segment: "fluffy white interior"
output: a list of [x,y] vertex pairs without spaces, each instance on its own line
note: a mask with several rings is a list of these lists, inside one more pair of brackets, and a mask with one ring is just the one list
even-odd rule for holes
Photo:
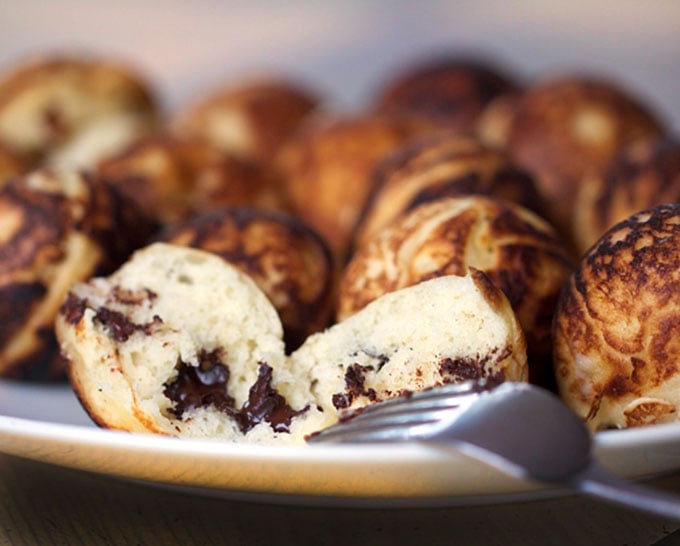
[[[136,253],[134,258],[108,279],[95,279],[71,290],[88,307],[78,324],[70,325],[60,316],[57,332],[81,386],[79,393],[95,412],[128,412],[123,416],[106,416],[100,421],[121,423],[120,428],[146,429],[171,434],[253,442],[303,442],[306,435],[335,422],[339,416],[333,397],[346,391],[346,371],[357,363],[365,374],[365,386],[383,399],[405,390],[418,390],[444,382],[440,366],[442,359],[470,358],[479,361],[490,355],[488,372],[503,371],[508,379],[526,380],[526,359],[520,330],[508,303],[504,312],[492,305],[471,277],[441,277],[381,297],[356,314],[324,332],[312,336],[291,357],[285,357],[281,324],[274,307],[251,279],[220,258],[199,250],[159,243]],[[199,367],[201,355],[217,351],[230,372],[226,391],[242,408],[264,362],[273,369],[271,385],[295,411],[307,409],[291,421],[290,432],[275,432],[266,420],[244,435],[233,418],[209,404],[176,416],[172,411],[174,404],[163,391],[177,377],[180,364]],[[97,319],[101,309],[126,317],[124,325],[133,325],[132,330],[116,335],[114,322]],[[368,403],[368,397],[353,398],[352,406]],[[499,351],[505,355],[494,360]]]

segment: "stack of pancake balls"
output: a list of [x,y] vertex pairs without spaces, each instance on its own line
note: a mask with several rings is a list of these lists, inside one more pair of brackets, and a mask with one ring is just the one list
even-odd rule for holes
[[342,112],[309,83],[281,74],[234,78],[199,93],[173,112],[163,111],[159,93],[131,63],[99,55],[62,55],[18,60],[0,75],[0,376],[14,381],[69,382],[94,423],[107,428],[260,443],[303,443],[308,436],[367,404],[447,383],[479,379],[527,381],[556,392],[594,431],[677,421],[680,394],[680,145],[655,109],[611,77],[574,72],[545,73],[528,80],[488,58],[445,52],[416,60],[378,78],[362,106]]

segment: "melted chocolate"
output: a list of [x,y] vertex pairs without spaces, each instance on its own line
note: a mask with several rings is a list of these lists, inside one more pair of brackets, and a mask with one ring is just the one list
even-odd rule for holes
[[488,363],[501,361],[508,356],[510,349],[507,347],[501,350],[497,348],[484,355],[469,356],[457,358],[446,357],[439,362],[440,374],[446,383],[452,382],[456,383],[468,380],[473,380],[486,379],[492,382],[503,381],[504,375],[502,370],[495,372],[487,370]]
[[69,324],[75,325],[81,320],[86,308],[86,300],[82,298],[76,297],[73,293],[69,293],[65,301],[60,308],[59,312]]
[[469,357],[455,358],[457,359],[447,358],[443,359],[440,363],[440,373],[443,377],[450,378],[455,382],[480,379],[482,375],[482,370],[477,359]]
[[287,403],[284,397],[271,387],[272,368],[268,365],[261,362],[257,382],[250,388],[249,397],[236,417],[242,431],[246,432],[262,421],[267,421],[275,432],[288,432],[292,418],[307,411],[308,406],[299,411],[294,411]]
[[377,400],[377,392],[373,389],[366,389],[365,384],[365,374],[366,368],[358,364],[353,364],[346,369],[345,376],[346,391],[343,393],[337,393],[332,396],[332,404],[338,409],[343,409],[349,407],[356,398],[360,396],[366,396],[372,401]]
[[110,336],[117,342],[124,342],[137,331],[141,331],[147,335],[151,335],[153,326],[158,323],[162,323],[162,319],[156,314],[151,322],[142,324],[138,324],[133,322],[123,313],[109,309],[105,307],[100,307],[95,314],[94,320],[106,327]]
[[226,385],[230,375],[228,367],[221,362],[221,351],[213,351],[209,353],[204,351],[199,356],[199,366],[191,366],[181,361],[179,367],[178,374],[173,382],[165,385],[164,394],[176,404],[170,411],[179,418],[186,412],[197,408],[211,406],[232,416],[235,412],[234,407],[235,403],[234,399],[226,393]]
[[234,419],[244,434],[262,422],[268,422],[275,432],[289,432],[292,419],[308,410],[308,406],[298,411],[293,410],[282,396],[271,386],[272,368],[264,363],[260,363],[258,377],[255,383],[250,389],[248,399],[240,409],[235,408],[235,399],[227,393],[227,384],[230,374],[228,367],[222,361],[221,351],[204,352],[199,355],[200,365],[197,367],[181,362],[177,377],[170,383],[165,385],[164,394],[176,404],[170,411],[177,417],[182,417],[185,412],[203,407],[212,407]]

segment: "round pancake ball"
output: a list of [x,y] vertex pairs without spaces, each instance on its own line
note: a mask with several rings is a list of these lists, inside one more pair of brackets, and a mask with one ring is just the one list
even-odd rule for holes
[[277,166],[283,178],[283,184],[293,212],[319,232],[327,241],[339,261],[344,260],[353,230],[372,188],[372,171],[385,156],[410,139],[424,134],[432,128],[429,124],[411,119],[370,116],[363,116],[326,119],[308,124],[284,145],[277,160]]
[[552,346],[550,334],[553,312],[561,289],[573,269],[568,252],[552,227],[537,215],[518,205],[478,195],[450,197],[421,205],[388,226],[356,252],[340,279],[337,314],[339,321],[354,313],[382,294],[421,282],[426,279],[447,275],[465,275],[470,267],[483,271],[506,295],[518,317],[526,336],[531,381],[540,384],[551,385],[550,353]]
[[535,177],[538,188],[547,203],[549,216],[567,238],[571,238],[571,218],[578,189],[587,175],[605,168],[621,147],[637,140],[658,136],[664,132],[663,126],[648,106],[617,83],[601,78],[580,75],[564,74],[539,79],[526,89],[515,104],[507,140],[507,150],[516,162],[531,172]]
[[57,311],[72,282],[87,280],[93,274],[111,271],[126,259],[133,249],[146,243],[151,234],[153,225],[150,219],[109,185],[93,176],[73,173],[54,174],[48,171],[37,171],[12,179],[0,188],[0,325],[0,376],[37,379],[49,379],[61,377],[63,370],[53,331]]
[[680,203],[659,206],[640,212],[610,228],[584,256],[568,282],[558,304],[554,326],[554,358],[559,392],[566,403],[594,430],[621,428],[676,421],[680,400]]
[[274,158],[280,147],[298,127],[302,122],[315,113],[320,106],[321,99],[316,92],[289,78],[269,75],[229,83],[204,95],[178,113],[171,124],[177,134],[206,140],[221,150],[255,161],[269,162]]
[[23,61],[0,75],[0,142],[33,160],[34,165],[49,165],[61,168],[89,168],[100,159],[120,149],[139,136],[148,132],[156,126],[159,115],[156,97],[152,88],[132,66],[107,57],[75,55],[33,57]]
[[494,61],[477,56],[467,55],[442,54],[442,55],[425,58],[397,70],[381,85],[374,100],[374,111],[390,115],[411,115],[424,118],[458,134],[471,135],[475,133],[478,119],[488,103],[500,96],[514,92],[517,87],[516,78]]
[[182,138],[167,134],[150,136],[132,144],[118,154],[100,163],[95,171],[117,186],[123,192],[155,215],[161,225],[181,220],[197,212],[225,206],[254,206],[266,208],[285,208],[282,189],[272,169],[260,164],[222,151],[206,142],[193,138]]
[[578,250],[582,254],[604,234],[610,227],[636,213],[662,204],[680,201],[680,141],[670,137],[637,142],[622,149],[603,172],[588,178],[579,191],[574,212],[573,231]]
[[217,209],[198,214],[166,228],[159,236],[159,240],[170,243],[193,247],[217,254],[250,276],[269,298],[279,314],[284,330],[284,337],[288,351],[295,349],[311,334],[324,329],[330,323],[334,292],[335,272],[329,248],[318,234],[296,217],[285,213],[253,208],[240,207]]
[[473,138],[463,137],[450,133],[438,133],[418,138],[404,145],[384,159],[375,169],[373,186],[355,233],[353,243],[355,247],[359,247],[402,214],[425,202],[448,196],[482,194],[518,203],[537,212],[542,211],[541,201],[532,178],[527,172],[514,165],[506,155],[482,144]]

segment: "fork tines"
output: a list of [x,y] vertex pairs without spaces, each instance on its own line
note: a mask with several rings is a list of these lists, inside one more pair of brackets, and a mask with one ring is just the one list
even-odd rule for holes
[[376,403],[357,410],[342,418],[339,423],[323,430],[310,437],[309,442],[381,442],[413,439],[429,432],[433,428],[451,423],[478,397],[479,393],[490,390],[499,384],[497,381],[477,380],[439,386]]

